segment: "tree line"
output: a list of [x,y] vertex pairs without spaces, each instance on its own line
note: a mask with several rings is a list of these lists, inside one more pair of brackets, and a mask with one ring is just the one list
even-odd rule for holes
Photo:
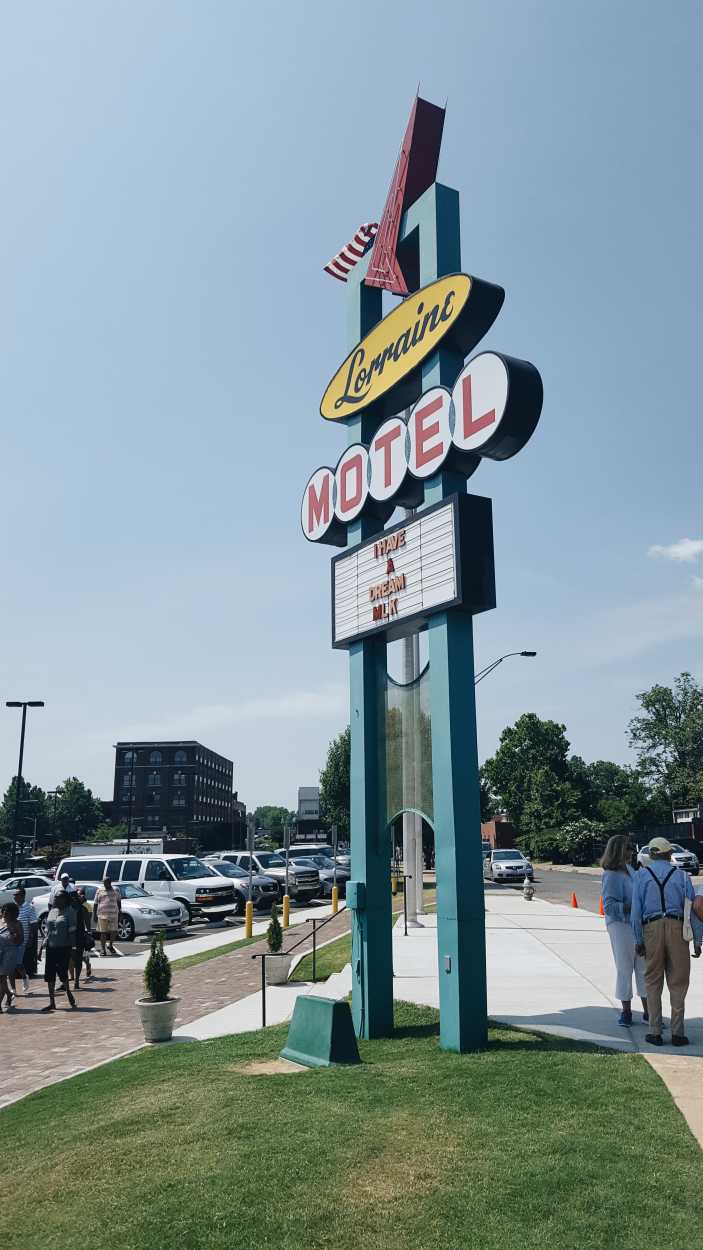
[[8,854],[13,832],[17,835],[20,859],[35,847],[38,853],[48,853],[52,861],[73,841],[81,841],[92,837],[96,840],[119,837],[121,830],[105,821],[102,805],[89,788],[76,777],[69,777],[57,786],[55,796],[23,778],[19,796],[18,821],[16,832],[14,828],[18,778],[14,777],[5,792],[0,807],[0,852]]
[[[703,688],[685,671],[670,686],[656,685],[636,696],[640,708],[627,727],[627,739],[634,752],[634,763],[625,766],[602,758],[589,763],[571,752],[565,725],[526,712],[502,732],[497,750],[481,767],[481,816],[484,821],[501,812],[517,827],[524,848],[538,856],[579,860],[592,858],[593,849],[606,833],[643,831],[672,823],[672,807],[694,805],[703,800]],[[349,828],[350,733],[348,727],[331,742],[319,780],[322,815],[346,834]]]

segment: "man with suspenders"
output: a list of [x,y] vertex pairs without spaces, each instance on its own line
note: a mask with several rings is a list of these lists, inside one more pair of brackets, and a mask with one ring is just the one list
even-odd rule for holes
[[683,936],[685,900],[695,898],[692,882],[686,873],[670,863],[672,847],[666,838],[656,837],[649,842],[650,864],[642,867],[635,876],[630,917],[638,954],[646,955],[646,983],[650,1025],[650,1031],[645,1038],[648,1043],[659,1046],[663,1045],[661,996],[665,977],[671,1003],[671,1043],[675,1046],[688,1046],[688,1039],[684,1034],[684,1008],[690,973],[690,946]]

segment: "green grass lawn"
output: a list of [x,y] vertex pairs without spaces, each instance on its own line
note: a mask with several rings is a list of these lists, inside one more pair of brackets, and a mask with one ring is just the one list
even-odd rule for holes
[[396,1037],[360,1045],[364,1065],[291,1074],[250,1075],[246,1063],[277,1056],[286,1036],[286,1026],[234,1037],[146,1050],[40,1092],[0,1112],[4,1165],[0,1174],[3,1250],[72,1250],[107,1242],[124,1250],[386,1250],[631,1250],[695,1244],[699,1219],[701,1153],[664,1087],[641,1056],[603,1052],[575,1043],[493,1028],[487,1052],[461,1057],[438,1050],[436,1012],[397,1004]]
[[[321,981],[342,970],[351,960],[351,933],[346,933],[339,938],[320,948],[316,954],[316,980]],[[299,962],[289,980],[294,981],[310,981],[312,977],[312,955],[308,954]]]

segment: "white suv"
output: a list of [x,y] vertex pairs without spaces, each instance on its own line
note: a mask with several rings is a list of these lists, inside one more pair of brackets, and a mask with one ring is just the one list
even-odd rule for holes
[[162,854],[134,854],[109,857],[104,855],[78,856],[63,859],[58,868],[57,879],[65,872],[78,884],[99,884],[107,874],[115,884],[129,882],[145,889],[148,894],[176,899],[187,909],[189,921],[200,915],[210,921],[219,921],[235,912],[236,901],[234,887],[200,859],[192,855]]
[[[229,852],[222,856],[248,871],[251,857],[253,871],[272,877],[278,882],[280,898],[285,894],[286,868],[285,855],[277,852],[256,851],[250,856],[248,852]],[[289,863],[288,882],[290,898],[297,901],[308,901],[319,896],[322,888],[319,873],[314,866],[297,864],[291,859]]]

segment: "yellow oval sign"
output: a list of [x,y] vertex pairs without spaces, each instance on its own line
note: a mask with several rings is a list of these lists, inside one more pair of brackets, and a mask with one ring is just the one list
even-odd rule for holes
[[353,350],[328,385],[320,405],[321,415],[327,420],[340,420],[362,410],[380,398],[416,367],[434,350],[462,313],[471,292],[473,280],[466,274],[454,274],[438,280],[412,294],[377,324]]

